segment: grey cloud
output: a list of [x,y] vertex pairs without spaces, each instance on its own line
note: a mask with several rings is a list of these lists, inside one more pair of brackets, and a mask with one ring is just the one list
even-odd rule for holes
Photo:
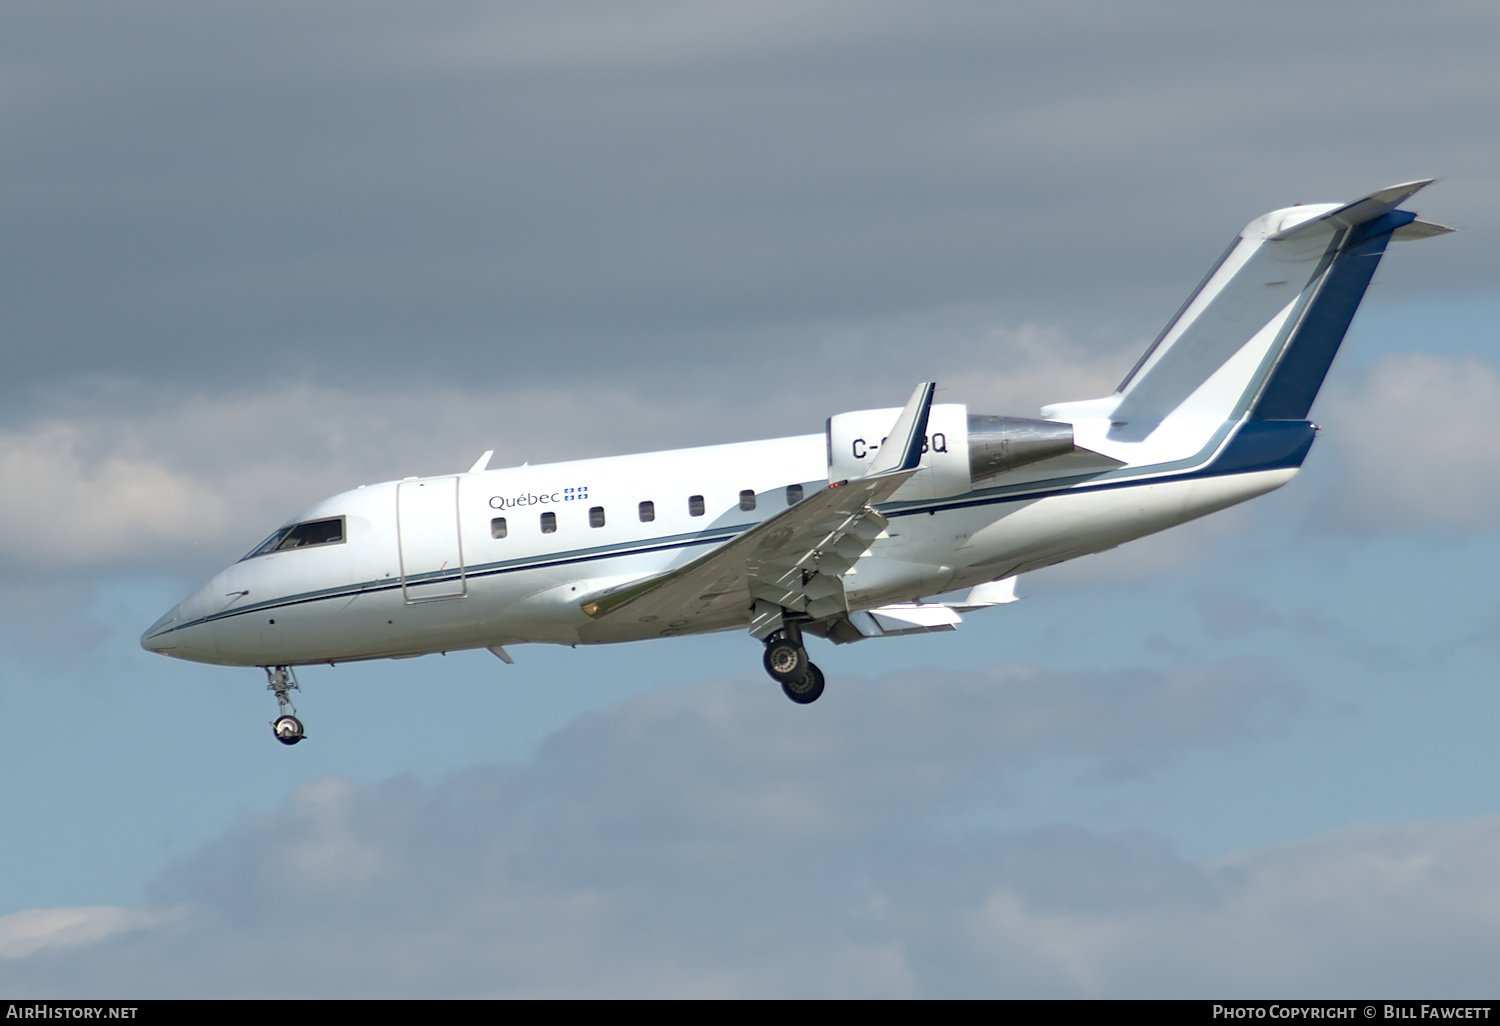
[[[1394,5],[1215,12],[1180,4],[1074,4],[1027,13],[979,3],[923,12],[901,5],[651,5],[627,20],[611,6],[323,5],[192,7],[9,5],[0,74],[18,85],[0,108],[1,311],[12,386],[88,373],[179,381],[305,377],[365,383],[462,374],[535,383],[735,363],[769,368],[822,340],[806,325],[885,322],[984,304],[1001,323],[1044,322],[1108,333],[1107,344],[1152,333],[1235,229],[1271,205],[1334,198],[1427,172],[1452,174],[1438,205],[1476,223],[1493,215],[1487,69],[1498,16],[1485,4]],[[1393,287],[1494,287],[1477,236],[1405,268]],[[740,332],[775,342],[748,357],[735,354]]]
[[[202,576],[244,553],[275,526],[310,504],[355,485],[413,475],[463,471],[484,449],[495,449],[494,467],[822,431],[825,418],[838,410],[901,402],[910,383],[890,390],[858,368],[842,376],[830,367],[826,375],[769,377],[763,394],[752,389],[728,403],[707,383],[688,380],[647,387],[636,381],[523,387],[511,382],[355,390],[295,383],[190,392],[109,383],[50,394],[47,413],[0,428],[0,478],[27,484],[0,494],[0,558],[14,575],[140,570]],[[939,349],[925,369],[906,365],[912,380],[935,368],[945,401],[968,401],[976,410],[1033,413],[1044,402],[1104,393],[1112,386],[1122,356],[1099,358],[1055,331],[987,329],[961,318],[928,336]]]
[[1335,381],[1316,415],[1326,418],[1337,463],[1330,469],[1342,479],[1328,484],[1330,506],[1342,526],[1358,530],[1414,528],[1481,529],[1494,527],[1500,498],[1500,374],[1493,365],[1472,357],[1439,356],[1417,352],[1388,355],[1357,375]]
[[[1246,867],[1185,862],[1147,835],[1100,836],[1063,826],[1015,837],[952,833],[933,819],[942,803],[1046,753],[1075,752],[1091,761],[1162,756],[1245,733],[1247,718],[1283,703],[1288,692],[1261,667],[1218,663],[1175,672],[1068,675],[1015,665],[968,673],[931,671],[833,683],[852,700],[793,710],[771,687],[727,681],[639,696],[612,711],[586,715],[551,738],[527,763],[476,769],[429,787],[404,778],[364,788],[333,777],[298,789],[279,812],[254,816],[161,879],[154,900],[141,909],[34,912],[0,930],[31,954],[0,962],[0,981],[9,993],[337,995],[962,994],[1130,992],[1119,978],[1079,983],[1079,958],[1108,963],[1141,956],[1121,949],[1073,954],[1054,945],[1015,958],[1033,923],[1053,932],[1122,931],[1130,923],[1193,922],[1219,914],[1248,890]],[[42,928],[54,920],[76,933],[51,936]],[[1158,966],[1155,986],[1170,990],[1170,971]]]
[[475,770],[428,787],[406,778],[364,788],[333,777],[298,789],[280,811],[253,817],[165,878],[146,908],[40,910],[0,919],[0,978],[9,994],[189,995],[1222,996],[1481,995],[1490,984],[1500,910],[1500,819],[1371,826],[1211,861],[1180,859],[1159,839],[1138,831],[1106,836],[1062,824],[1009,837],[933,829],[931,811],[956,789],[1043,751],[1162,754],[1242,731],[1245,717],[1280,699],[1255,666],[1187,670],[1181,677],[1058,675],[1020,667],[834,683],[859,701],[792,711],[766,688],[727,682],[643,696],[563,729],[528,763]]
[[[306,503],[361,481],[461,468],[493,445],[497,465],[815,430],[829,411],[893,403],[928,373],[987,412],[1031,414],[1039,403],[1106,392],[1242,223],[1272,206],[1337,198],[1426,173],[1449,176],[1421,198],[1423,212],[1476,230],[1391,254],[1375,287],[1386,296],[1494,288],[1493,3],[1277,5],[1231,10],[1183,4],[653,5],[632,25],[612,5],[48,4],[22,2],[0,11],[0,306],[5,607],[30,644],[85,643],[74,580],[36,597],[35,558],[78,554],[75,571],[210,572]],[[140,909],[61,909],[0,922],[8,993],[299,994],[901,994],[1466,993],[1493,977],[1497,835],[1493,820],[1366,829],[1212,863],[1177,858],[1159,838],[1054,828],[1015,837],[955,835],[940,813],[1058,751],[1110,772],[1232,737],[1286,696],[1265,668],[1216,666],[1172,678],[1007,672],[841,684],[870,691],[867,711],[793,710],[762,682],[644,698],[559,733],[536,759],[436,783],[313,784],[163,877],[155,899]],[[1192,557],[1214,526],[1132,546],[1114,573]]]
[[1377,992],[1384,996],[1482,996],[1490,985],[1500,923],[1500,818],[1363,827],[1215,860],[1184,859],[1148,833],[1101,834],[1062,824],[1016,835],[956,831],[933,816],[963,788],[1003,789],[1005,777],[1033,757],[1069,751],[1091,758],[1161,757],[1233,736],[1285,694],[1264,667],[1223,664],[1186,669],[1177,676],[1056,674],[1025,667],[833,681],[847,701],[793,710],[766,685],[726,681],[642,696],[566,727],[525,763],[473,770],[429,786],[405,778],[363,787],[333,777],[298,789],[279,811],[252,817],[164,877],[145,907],[34,910],[0,918],[0,982],[9,994],[408,996],[516,995],[1095,996],[1308,997]]

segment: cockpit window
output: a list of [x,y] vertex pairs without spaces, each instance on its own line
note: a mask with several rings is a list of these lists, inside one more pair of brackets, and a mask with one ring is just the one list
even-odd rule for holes
[[247,559],[269,553],[305,547],[337,544],[345,541],[345,517],[305,522],[281,528],[243,558]]

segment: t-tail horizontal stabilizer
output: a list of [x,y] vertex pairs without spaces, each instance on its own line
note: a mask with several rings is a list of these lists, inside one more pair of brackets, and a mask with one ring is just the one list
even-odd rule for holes
[[[1016,577],[979,585],[971,589],[959,600],[892,604],[850,614],[849,621],[861,637],[882,637],[955,630],[962,621],[960,614],[1017,601],[1015,593]],[[834,635],[835,642],[841,640],[838,635]]]
[[1152,463],[1190,456],[1210,440],[1224,423],[1245,420],[1305,420],[1386,247],[1393,238],[1423,238],[1450,230],[1397,208],[1429,183],[1430,179],[1391,186],[1351,203],[1300,205],[1273,211],[1249,223],[1110,397],[1077,403],[1056,404],[1043,409],[1047,419],[1073,422],[1081,443],[1115,454],[1109,443],[1153,442]]
[[1330,209],[1325,205],[1298,206],[1282,212],[1283,216],[1277,221],[1275,234],[1270,235],[1268,241],[1282,241],[1310,234],[1322,228],[1333,227],[1346,230],[1372,222],[1390,213],[1420,190],[1433,183],[1436,179],[1426,179],[1401,184],[1380,190],[1352,203]]

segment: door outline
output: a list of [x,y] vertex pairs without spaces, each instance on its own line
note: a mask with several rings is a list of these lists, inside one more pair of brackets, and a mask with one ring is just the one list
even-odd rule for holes
[[[467,598],[467,576],[462,544],[462,534],[458,500],[459,476],[398,482],[396,517],[399,565],[403,597],[406,605]],[[408,555],[418,560],[426,554],[430,563],[447,551],[447,537],[422,536],[410,537],[403,529],[403,502],[407,505],[410,513],[436,512],[431,523],[442,524],[446,511],[451,507],[453,528],[451,551],[458,570],[458,581],[413,582],[408,579]],[[415,569],[412,574],[417,577],[449,569],[450,560],[444,560],[440,565],[432,569]],[[438,590],[445,588],[451,589],[455,582],[458,590]],[[427,542],[427,552],[423,551],[422,542]],[[419,518],[412,517],[413,527]]]

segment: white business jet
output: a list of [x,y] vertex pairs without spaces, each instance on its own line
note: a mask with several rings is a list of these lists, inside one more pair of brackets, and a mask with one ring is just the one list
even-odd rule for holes
[[507,647],[523,643],[594,644],[742,629],[764,644],[764,667],[795,703],[813,703],[824,690],[824,675],[806,656],[807,635],[840,642],[955,628],[963,613],[1013,600],[1016,576],[1156,532],[1274,490],[1295,475],[1316,436],[1308,412],[1389,241],[1450,231],[1397,208],[1431,180],[1394,186],[1347,205],[1298,205],[1250,221],[1114,393],[1104,398],[1045,406],[1040,420],[970,414],[962,404],[934,404],[934,383],[919,384],[904,407],[837,414],[822,434],[509,469],[487,470],[488,452],[465,473],[368,485],[317,503],[152,624],[141,639],[147,650],[200,662],[264,668],[279,708],[273,734],[287,745],[306,736],[291,699],[295,666],[483,648],[511,663]]

